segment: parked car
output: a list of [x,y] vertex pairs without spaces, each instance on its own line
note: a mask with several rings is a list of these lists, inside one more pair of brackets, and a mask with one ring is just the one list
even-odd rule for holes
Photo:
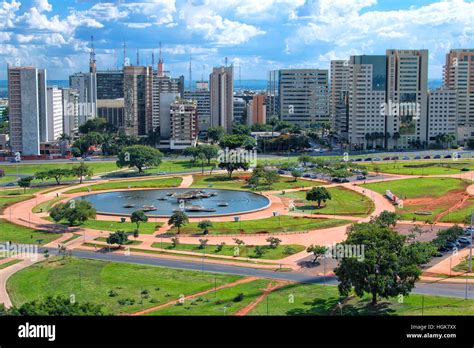
[[427,156],[422,157],[425,159],[431,159],[431,156],[427,155]]
[[15,186],[15,183],[14,182],[9,182],[11,183],[7,183],[5,186],[9,187],[14,186]]
[[410,158],[406,156],[401,159],[403,160],[410,160]]
[[362,175],[358,175],[357,178],[357,180],[366,180],[366,176]]
[[384,157],[383,160],[385,161],[390,160],[390,157]]
[[312,176],[308,173],[305,173],[303,176],[303,178],[309,178]]
[[166,175],[166,172],[162,171],[163,172],[158,172],[157,175]]
[[445,243],[445,247],[452,249],[456,247],[459,247],[460,243],[456,242],[457,241],[453,242],[448,241],[448,242]]
[[444,246],[440,246],[438,249],[438,251],[444,253],[442,252],[446,252],[450,250],[450,249]]
[[461,168],[461,171],[466,172],[471,170],[468,168]]
[[441,155],[436,155],[432,158],[437,159],[441,159]]
[[280,170],[277,171],[278,174],[283,175],[285,174],[285,171],[280,169]]
[[461,237],[457,239],[457,243],[458,242],[461,244],[465,244],[469,245],[471,243],[470,238],[465,237]]
[[450,155],[445,155],[444,157],[445,159],[449,159],[453,157]]
[[399,160],[399,157],[397,156],[395,156],[390,159],[392,160]]
[[344,178],[334,178],[333,177],[332,182],[341,183],[348,183],[349,181],[348,179]]
[[369,158],[365,158],[364,161],[372,161],[372,158],[368,157]]
[[421,158],[421,156],[415,156],[414,159],[416,160],[420,160]]
[[381,158],[377,157],[372,160],[374,161],[381,161]]
[[360,158],[356,158],[355,161],[358,162],[362,161],[364,159]]

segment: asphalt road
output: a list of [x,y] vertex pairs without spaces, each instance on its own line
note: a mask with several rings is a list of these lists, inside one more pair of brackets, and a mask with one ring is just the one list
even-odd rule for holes
[[[298,272],[284,272],[274,271],[245,267],[208,263],[204,258],[202,262],[169,259],[132,255],[128,256],[124,255],[105,252],[104,253],[79,250],[73,250],[72,255],[79,258],[92,259],[106,261],[121,262],[179,269],[193,270],[197,271],[238,275],[245,276],[252,276],[262,278],[284,280],[302,283],[314,284],[337,285],[337,279],[334,277],[313,276]],[[463,298],[474,299],[474,285],[437,283],[417,283],[415,289],[411,292],[419,294]],[[57,254],[57,249],[53,248],[48,248],[51,255]],[[46,248],[39,248],[39,252],[43,252]]]

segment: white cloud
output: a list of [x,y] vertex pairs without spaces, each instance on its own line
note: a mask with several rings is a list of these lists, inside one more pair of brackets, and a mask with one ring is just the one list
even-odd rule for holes
[[0,3],[0,30],[2,30],[6,28],[13,28],[14,26],[15,14],[19,9],[21,5],[21,3],[14,0],[12,0],[10,3],[6,1]]
[[125,23],[126,26],[130,28],[141,29],[146,28],[152,26],[152,24],[150,23]]
[[10,40],[12,36],[12,33],[10,32],[0,32],[0,43],[3,43],[7,41],[11,41]]
[[17,34],[16,37],[17,41],[21,43],[28,43],[34,40],[34,35],[29,35]]
[[35,6],[39,12],[45,12],[43,11],[50,12],[52,11],[52,5],[48,3],[48,0],[36,0],[35,2]]

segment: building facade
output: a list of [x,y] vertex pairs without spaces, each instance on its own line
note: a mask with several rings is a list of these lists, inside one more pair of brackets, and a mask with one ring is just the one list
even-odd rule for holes
[[56,86],[47,87],[47,119],[48,135],[46,141],[51,142],[57,141],[63,132],[63,99],[62,90]]
[[279,97],[280,119],[303,127],[307,127],[315,123],[329,122],[329,90],[328,71],[317,69],[286,69],[279,71]]
[[258,124],[266,124],[266,95],[254,95],[248,106],[248,114],[247,116],[249,125]]
[[210,111],[211,109],[210,97],[209,84],[206,82],[198,82],[196,85],[196,89],[192,91],[184,91],[184,99],[191,100],[195,101],[197,106],[197,110],[199,130],[205,131],[209,128],[211,121]]
[[331,62],[330,79],[330,110],[331,126],[335,133],[339,135],[342,138],[347,138],[348,126],[348,89],[349,67],[349,60],[333,60]]
[[233,111],[234,113],[233,96],[233,66],[228,67],[215,67],[210,75],[209,82],[210,80],[210,91],[211,113],[211,121],[210,126],[213,127],[222,126],[227,132],[231,131],[234,118]]
[[124,75],[123,70],[108,70],[106,71],[99,71],[96,73],[97,83],[97,100],[121,99],[124,98]]
[[428,142],[432,143],[436,142],[436,137],[443,134],[453,135],[457,140],[457,96],[455,90],[445,89],[440,88],[429,92],[428,97]]
[[97,117],[97,111],[96,109],[97,105],[97,86],[96,73],[92,72],[87,73],[75,73],[69,77],[69,87],[77,90],[79,94],[78,102],[79,104],[79,126],[83,124],[88,120]]
[[177,99],[170,104],[170,118],[171,122],[170,145],[170,149],[175,150],[184,149],[191,146],[195,146],[196,144],[198,132],[197,103],[191,100]]
[[77,90],[70,88],[62,88],[62,97],[63,119],[63,131],[67,136],[73,137],[78,132],[79,122],[79,93]]
[[47,107],[46,86],[46,71],[32,67],[12,67],[8,66],[8,73],[9,118],[10,138],[10,148],[13,153],[18,152],[25,156],[35,156],[40,154],[40,141],[47,141],[47,122],[46,111]]
[[122,98],[120,99],[102,99],[98,100],[97,109],[98,117],[106,119],[108,123],[114,125],[117,129],[121,130],[125,130],[124,109],[124,99]]

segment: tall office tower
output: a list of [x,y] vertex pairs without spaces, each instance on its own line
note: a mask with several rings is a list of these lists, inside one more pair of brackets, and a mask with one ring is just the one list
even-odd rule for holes
[[152,67],[136,66],[126,66],[124,69],[124,130],[127,135],[140,136],[146,135],[153,130],[152,117],[152,106],[153,76]]
[[457,100],[456,91],[451,89],[446,89],[440,88],[429,92],[428,97],[428,141],[435,144],[437,135],[447,134],[454,135],[457,139]]
[[184,149],[188,147],[196,145],[198,132],[197,107],[196,101],[179,99],[174,101],[170,105],[170,116],[171,124],[170,145],[170,149]]
[[70,88],[62,88],[62,98],[63,120],[63,132],[68,136],[72,137],[78,132],[79,116],[79,93],[77,90]]
[[123,83],[124,81],[124,77],[123,70],[109,70],[107,71],[99,71],[96,73],[97,83],[97,100],[101,100],[116,99],[124,98],[124,87]]
[[117,99],[99,99],[97,105],[97,109],[98,117],[106,119],[106,121],[114,126],[120,130],[125,130],[124,111],[124,100],[122,97]]
[[63,101],[62,90],[55,86],[47,87],[47,114],[48,136],[46,142],[52,142],[57,141],[63,132]]
[[352,149],[362,149],[383,144],[383,139],[374,137],[375,135],[385,134],[385,117],[381,111],[381,105],[385,104],[386,88],[386,56],[380,55],[363,55],[361,56],[351,56],[349,62],[348,93],[348,140]]
[[256,94],[249,103],[247,109],[247,124],[251,126],[251,125],[256,124],[265,124],[267,121],[267,113],[266,96],[263,94]]
[[235,97],[233,99],[233,113],[234,123],[237,124],[248,123],[248,118],[247,120],[243,120],[243,116],[246,111],[247,107],[247,103],[246,102],[243,98]]
[[46,71],[42,69],[37,69],[33,67],[12,67],[8,66],[8,86],[9,108],[10,146],[13,153],[19,152],[24,156],[34,156],[40,154],[40,142],[47,140],[47,125],[46,108],[47,104],[46,89]]
[[234,98],[233,97],[233,66],[225,67],[214,67],[209,79],[210,83],[211,111],[211,127],[222,126],[227,132],[231,131],[234,118],[233,111],[234,106],[233,105]]
[[97,88],[96,73],[75,73],[69,77],[69,87],[76,89],[79,93],[79,126],[83,124],[88,120],[96,117],[97,113],[96,107],[97,99]]
[[336,134],[343,138],[347,138],[348,126],[348,88],[349,66],[349,60],[332,60],[330,74],[331,78],[330,91],[330,111],[331,125]]
[[266,107],[266,115],[268,120],[273,119],[280,119],[279,91],[279,70],[273,70],[268,72],[267,88]]
[[428,62],[428,50],[386,50],[387,62],[386,104],[388,112],[385,113],[386,117],[386,127],[385,131],[389,136],[386,141],[388,148],[407,148],[414,144],[425,146],[427,142],[428,112],[428,92],[427,88]]
[[179,93],[169,93],[165,92],[160,94],[160,127],[159,125],[160,133],[160,145],[162,145],[166,148],[169,148],[169,140],[171,137],[171,124],[170,107],[173,102],[181,98]]
[[196,82],[196,89],[192,91],[184,91],[184,99],[191,100],[195,101],[197,105],[198,125],[199,130],[208,130],[210,123],[210,95],[209,86],[208,82]]
[[152,92],[153,96],[152,101],[152,129],[155,130],[160,126],[160,93],[179,93],[181,98],[184,93],[184,77],[182,76],[179,78],[171,78],[169,72],[161,70],[165,68],[158,63],[158,71],[153,72],[153,85]]
[[317,69],[287,69],[279,71],[279,89],[280,119],[303,127],[307,127],[313,123],[329,122],[329,98],[328,71]]
[[455,90],[457,94],[457,114],[460,137],[459,140],[464,141],[474,136],[474,49],[452,49],[446,56],[446,63],[444,67],[444,87]]

